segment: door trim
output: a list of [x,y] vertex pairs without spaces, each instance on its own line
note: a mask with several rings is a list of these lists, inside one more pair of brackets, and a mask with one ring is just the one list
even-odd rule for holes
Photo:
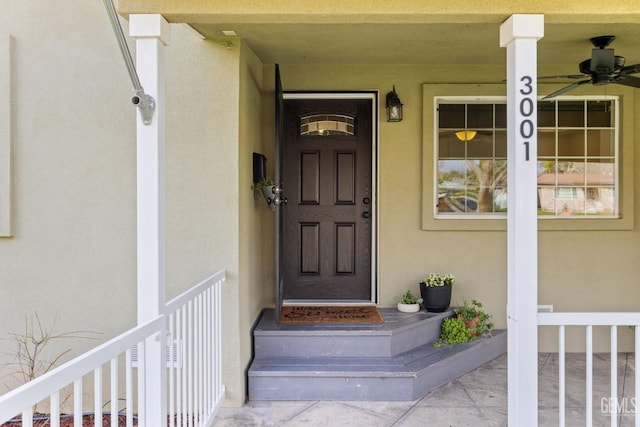
[[[372,197],[371,255],[371,300],[336,300],[288,299],[282,300],[282,305],[374,305],[379,303],[378,268],[378,256],[379,252],[378,243],[378,213],[379,209],[378,198],[378,155],[378,142],[379,114],[378,107],[379,91],[359,91],[355,92],[283,92],[283,100],[306,99],[369,99],[372,106],[372,114],[371,121],[372,125],[371,146],[372,154],[371,159]],[[277,158],[276,162],[280,163],[281,159]],[[275,268],[281,268],[278,264]]]

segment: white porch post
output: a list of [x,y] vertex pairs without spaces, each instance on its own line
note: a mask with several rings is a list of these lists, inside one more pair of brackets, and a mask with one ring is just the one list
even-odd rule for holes
[[544,15],[513,15],[500,26],[500,47],[507,47],[507,71],[508,205],[508,292],[507,305],[508,349],[508,424],[514,426],[537,426],[538,379],[537,368],[538,345],[537,338],[537,188],[537,42],[544,34]]
[[[137,273],[138,277],[137,294],[137,319],[140,324],[155,318],[163,313],[165,305],[165,113],[164,86],[164,63],[163,46],[169,44],[170,30],[168,23],[160,14],[130,15],[130,35],[136,39],[136,64],[141,83],[146,93],[155,99],[156,106],[155,113],[150,124],[145,126],[139,110],[137,110]],[[144,368],[139,370],[139,397],[141,425],[152,426],[166,425],[166,389],[165,334],[163,330],[157,336],[149,338],[145,341]]]

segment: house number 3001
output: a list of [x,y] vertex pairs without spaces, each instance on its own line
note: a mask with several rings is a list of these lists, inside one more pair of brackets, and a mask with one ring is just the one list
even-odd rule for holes
[[529,141],[525,141],[532,137],[534,132],[534,126],[533,122],[530,118],[534,111],[535,104],[531,96],[533,92],[533,85],[532,87],[533,80],[531,76],[525,75],[520,80],[524,86],[519,91],[521,95],[524,95],[520,102],[519,110],[522,119],[519,128],[520,135],[524,140],[525,150],[525,157],[526,161],[529,161]]

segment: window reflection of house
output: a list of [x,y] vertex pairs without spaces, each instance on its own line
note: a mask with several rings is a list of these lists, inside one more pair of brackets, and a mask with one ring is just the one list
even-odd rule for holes
[[[541,213],[548,213],[560,215],[601,214],[613,214],[615,209],[614,178],[613,173],[576,173],[562,174],[546,173],[538,176],[538,202]],[[584,182],[589,183],[586,187]]]

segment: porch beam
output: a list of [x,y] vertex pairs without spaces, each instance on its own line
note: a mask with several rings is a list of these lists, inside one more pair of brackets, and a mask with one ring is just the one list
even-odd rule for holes
[[508,424],[515,426],[538,426],[538,392],[537,355],[538,351],[537,328],[537,194],[537,41],[544,36],[544,16],[516,14],[509,17],[500,27],[500,46],[507,48],[507,115],[508,211],[507,215],[508,261],[507,319],[508,339]]
[[[130,34],[136,41],[136,62],[140,81],[146,92],[156,100],[156,111],[151,123],[145,124],[140,109],[136,109],[137,123],[137,312],[138,325],[152,320],[164,312],[166,301],[165,286],[165,127],[164,58],[163,47],[169,44],[170,29],[166,20],[161,15],[150,14],[146,15],[133,15],[129,16]],[[158,426],[166,424],[166,389],[165,334],[162,329],[158,335],[148,338],[144,345],[144,362],[139,370],[139,397],[141,405],[141,425]]]

